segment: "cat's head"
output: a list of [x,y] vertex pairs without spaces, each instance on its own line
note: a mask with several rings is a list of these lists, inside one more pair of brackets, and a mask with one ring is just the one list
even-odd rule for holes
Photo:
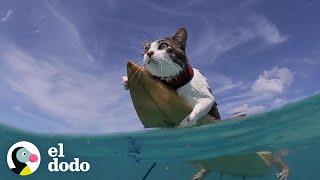
[[188,62],[185,52],[187,37],[187,32],[185,28],[179,28],[173,37],[168,37],[150,42],[144,44],[143,56],[144,66],[147,71],[154,75],[163,79],[169,80],[173,78],[183,71],[187,68]]

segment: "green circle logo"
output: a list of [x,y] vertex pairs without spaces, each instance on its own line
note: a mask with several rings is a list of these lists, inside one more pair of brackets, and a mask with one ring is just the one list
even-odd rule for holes
[[37,147],[33,144],[24,140],[13,145],[9,150],[7,154],[7,162],[10,169],[17,174],[21,176],[27,176],[35,172],[38,168],[40,164],[41,158],[40,153]]

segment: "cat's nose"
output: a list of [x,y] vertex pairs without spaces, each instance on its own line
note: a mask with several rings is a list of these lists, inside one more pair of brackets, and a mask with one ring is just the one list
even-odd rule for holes
[[154,53],[153,51],[148,51],[147,54],[150,58]]

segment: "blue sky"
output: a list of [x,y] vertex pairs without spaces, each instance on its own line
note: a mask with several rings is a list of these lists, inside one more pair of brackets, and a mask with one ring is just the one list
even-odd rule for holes
[[280,106],[288,102],[309,96],[318,92],[320,88],[319,78],[320,74],[320,44],[319,33],[320,1],[266,0],[212,1],[208,0],[164,1],[68,0],[33,1],[1,0],[0,6],[0,123],[36,132],[77,133],[101,133],[137,130],[142,128],[130,100],[129,92],[124,90],[121,84],[121,78],[126,72],[126,62],[133,59],[140,62],[143,42],[173,35],[178,27],[186,27],[188,31],[187,54],[194,67],[198,68],[205,74],[215,94],[223,118],[231,117],[233,113],[242,112],[250,114],[266,111]]

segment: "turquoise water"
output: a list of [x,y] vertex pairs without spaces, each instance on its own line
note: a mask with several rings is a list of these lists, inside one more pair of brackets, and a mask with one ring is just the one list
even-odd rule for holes
[[[320,179],[320,94],[312,97],[289,104],[273,111],[237,120],[227,120],[221,123],[205,125],[197,127],[178,129],[153,129],[135,132],[94,136],[62,135],[32,134],[0,125],[0,179],[34,179],[39,180],[62,179],[132,180],[141,180],[152,165],[156,163],[146,178],[150,180],[175,179],[190,179],[197,170],[192,161],[218,157],[224,155],[253,153],[259,151],[270,151],[276,153],[280,151],[288,151],[287,156],[283,158],[290,168],[290,174],[289,179],[301,180]],[[11,145],[20,140],[30,141],[38,147],[41,153],[42,159],[40,167],[34,174],[23,178],[16,175],[7,167],[6,154]],[[74,173],[48,172],[47,165],[52,160],[47,153],[48,149],[53,146],[60,142],[64,143],[64,152],[66,157],[58,160],[70,162],[76,156],[82,161],[89,161],[91,165],[90,171],[85,173]],[[266,175],[260,179],[275,179],[275,170],[271,168]],[[213,172],[208,175],[206,179],[219,179],[219,173]],[[225,174],[223,180],[243,178]],[[259,179],[254,177],[249,177],[246,179]]]

